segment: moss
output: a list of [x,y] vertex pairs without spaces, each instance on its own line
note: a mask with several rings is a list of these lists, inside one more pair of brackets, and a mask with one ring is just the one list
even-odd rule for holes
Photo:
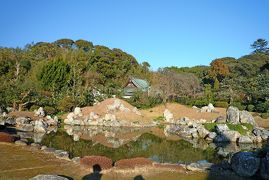
[[153,121],[158,122],[164,121],[164,116],[159,116],[154,119],[153,120]]
[[[226,123],[226,124],[230,130],[233,130],[238,132],[243,135],[246,135],[247,133],[252,131],[253,130],[253,126],[250,124],[246,123],[238,124],[234,124]],[[204,126],[207,130],[211,132],[215,132],[216,130],[215,128],[217,124],[224,124],[222,123],[205,123]],[[244,129],[243,127],[244,126],[248,129]]]

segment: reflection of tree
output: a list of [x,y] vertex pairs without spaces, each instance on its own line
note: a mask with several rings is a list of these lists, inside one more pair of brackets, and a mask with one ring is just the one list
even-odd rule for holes
[[142,135],[135,141],[130,142],[118,148],[113,148],[107,147],[101,144],[94,144],[92,141],[88,140],[73,141],[72,137],[68,135],[62,131],[58,131],[58,132],[47,136],[43,139],[42,143],[48,146],[53,147],[58,149],[62,149],[70,152],[71,156],[100,155],[106,156],[112,158],[114,162],[120,159],[139,157],[144,157],[149,158],[153,156],[158,158],[160,162],[167,162],[176,163],[180,161],[187,162],[191,162],[206,159],[210,161],[218,161],[215,157],[215,151],[209,148],[205,150],[194,148],[192,144],[186,141],[182,140],[177,141],[167,140],[148,133]]

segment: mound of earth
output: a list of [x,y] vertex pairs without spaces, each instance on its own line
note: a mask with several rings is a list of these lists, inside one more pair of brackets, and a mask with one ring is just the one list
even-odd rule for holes
[[[226,117],[226,108],[215,108],[215,112],[200,112],[196,109],[189,107],[176,103],[167,103],[165,107],[165,105],[160,105],[149,109],[139,110],[127,102],[123,100],[116,98],[110,98],[101,102],[96,105],[82,108],[82,112],[83,116],[88,116],[92,111],[102,117],[104,117],[108,113],[114,114],[117,120],[124,120],[134,122],[138,121],[141,122],[149,122],[163,115],[164,109],[169,109],[169,111],[173,113],[175,120],[183,117],[187,117],[191,119],[195,119],[197,120],[204,119],[208,121],[215,119],[220,116]],[[114,110],[113,107],[111,107],[114,106]]]
[[165,109],[167,109],[173,114],[175,119],[178,119],[183,117],[187,117],[191,119],[196,120],[204,119],[208,121],[215,119],[220,116],[226,117],[226,109],[224,108],[215,108],[215,112],[200,112],[196,109],[183,105],[176,103],[167,103],[165,107],[165,105],[161,105],[151,108],[152,109],[141,110],[141,113],[148,119],[154,119],[157,117],[162,116]]
[[133,122],[137,121],[141,121],[145,120],[144,116],[143,115],[138,109],[127,102],[123,100],[116,98],[109,98],[93,106],[90,106],[82,108],[81,109],[83,116],[87,116],[92,112],[96,113],[97,114],[101,117],[105,117],[104,116],[109,113],[115,115],[117,120],[124,120]]

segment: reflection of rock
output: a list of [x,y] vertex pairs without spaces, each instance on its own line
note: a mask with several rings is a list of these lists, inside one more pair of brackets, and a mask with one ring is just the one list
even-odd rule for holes
[[34,133],[33,135],[33,139],[35,143],[41,143],[43,138],[45,135],[45,133]]
[[32,178],[29,179],[32,180],[67,180],[69,179],[61,176],[55,175],[45,175],[41,174],[43,175],[38,175]]
[[195,162],[197,163],[192,163],[188,165],[187,164],[187,169],[193,171],[205,171],[210,170],[213,165],[213,163],[209,163],[208,161],[204,160],[200,161]]
[[263,157],[261,161],[260,172],[261,177],[265,179],[269,179],[269,153],[268,151],[266,155],[264,158]]

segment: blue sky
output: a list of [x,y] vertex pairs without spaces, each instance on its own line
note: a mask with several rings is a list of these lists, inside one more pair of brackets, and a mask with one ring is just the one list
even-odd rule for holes
[[0,15],[1,19],[0,36],[0,46],[15,47],[22,47],[27,43],[43,41],[51,42],[61,38],[69,38],[74,40],[81,39],[89,40],[96,44],[104,45],[113,48],[119,48],[135,56],[139,62],[147,61],[151,64],[153,69],[172,65],[181,67],[183,66],[208,65],[213,59],[228,56],[237,58],[251,52],[250,44],[258,38],[264,38],[269,40],[269,0],[151,0],[43,0],[0,0]]

